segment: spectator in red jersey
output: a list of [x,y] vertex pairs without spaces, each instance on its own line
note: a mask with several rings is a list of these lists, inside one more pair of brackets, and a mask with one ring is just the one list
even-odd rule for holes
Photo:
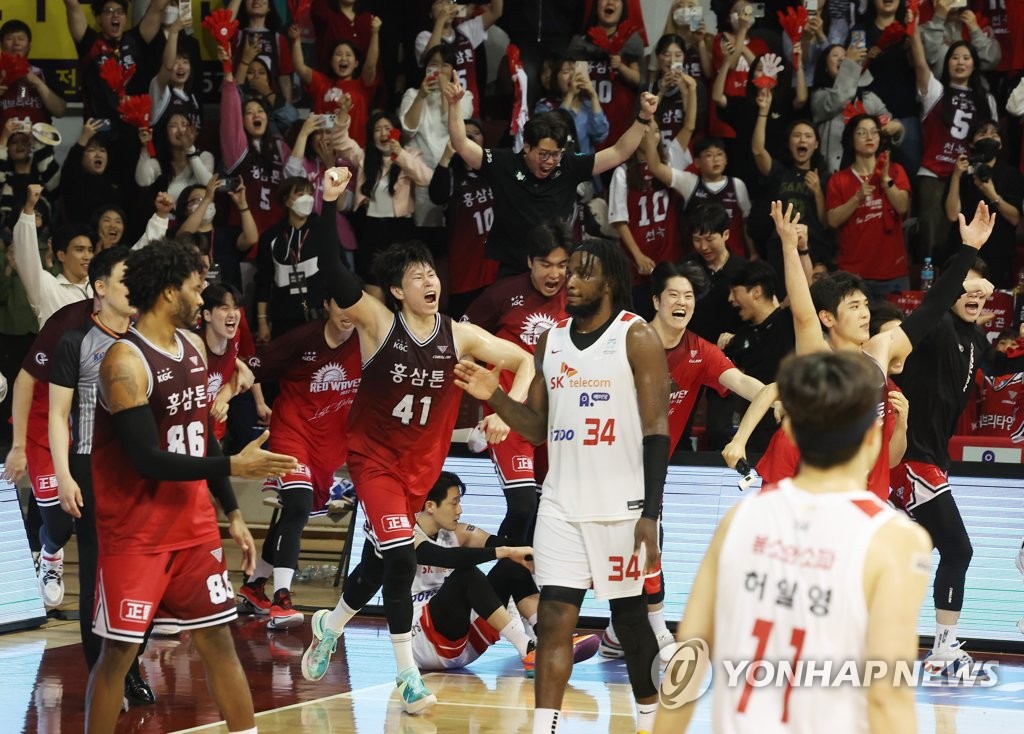
[[856,274],[866,280],[869,298],[873,300],[884,299],[889,293],[909,289],[908,262],[902,223],[910,207],[910,183],[901,165],[890,160],[889,151],[882,151],[881,125],[878,117],[862,114],[854,117],[847,124],[844,133],[844,168],[830,178],[827,189],[827,220],[830,227],[838,230],[839,248],[837,263],[840,269]]
[[[997,376],[984,375],[977,401],[977,427],[974,432],[976,436],[991,436],[1009,439],[1015,443],[1024,443],[1024,402],[1020,397],[1024,392],[1024,372],[1016,372]],[[1019,340],[1020,335],[1010,328],[1000,333],[995,342],[996,349],[1003,354],[1020,351],[1023,340]]]
[[330,67],[332,55],[340,42],[347,41],[353,44],[363,58],[367,56],[372,36],[372,25],[373,15],[367,11],[356,11],[357,0],[312,0],[310,12],[315,31],[316,68],[325,69]]
[[934,75],[927,63],[919,26],[911,36],[910,43],[915,71],[917,95],[921,103],[923,146],[921,170],[917,172],[918,249],[921,257],[939,254],[945,243],[949,224],[944,216],[943,193],[946,183],[956,166],[956,159],[966,151],[971,126],[981,120],[998,118],[994,100],[987,92],[981,73],[981,63],[973,46],[963,41],[954,42],[946,53],[939,80]]
[[[744,12],[751,5],[745,0],[736,0],[727,13],[719,12],[718,31],[711,44],[713,73],[709,80],[714,87],[719,77],[723,77],[722,94],[731,97],[743,97],[746,93],[747,83],[752,65],[756,58],[769,52],[770,48],[763,39],[749,36],[749,32],[754,22],[753,16]],[[726,122],[719,119],[717,106],[711,109],[709,133],[724,138],[736,138],[736,133]],[[711,97],[715,100],[715,94],[712,90]]]
[[[0,125],[13,118],[21,120],[28,119],[31,123],[40,122],[50,123],[53,117],[63,117],[66,110],[65,100],[47,85],[43,71],[37,67],[30,65],[30,71],[26,76],[12,84],[0,83]],[[12,55],[28,59],[31,52],[32,31],[28,24],[18,19],[11,19],[0,25],[0,50]]]
[[476,50],[487,38],[489,28],[503,15],[504,0],[492,0],[483,6],[479,13],[470,18],[465,17],[471,6],[453,3],[449,0],[432,0],[428,14],[433,22],[431,30],[423,30],[415,37],[415,54],[420,67],[426,67],[428,59],[424,52],[442,43],[450,45],[455,49],[455,67],[467,91],[471,93],[472,111],[466,116],[479,117],[482,92],[486,84],[478,83]]
[[[649,275],[660,262],[679,260],[683,253],[678,222],[678,201],[671,187],[671,181],[667,184],[653,172],[655,167],[669,168],[665,147],[660,143],[657,128],[649,127],[645,132],[644,141],[627,163],[616,168],[612,176],[609,192],[608,221],[615,229],[621,243],[633,260],[634,308],[647,319],[654,315],[649,299]],[[669,177],[678,172],[670,168]]]
[[301,47],[301,33],[298,26],[292,25],[289,30],[295,61],[296,72],[312,99],[314,114],[337,113],[343,95],[350,96],[349,114],[352,118],[351,136],[362,146],[366,144],[365,124],[374,92],[378,82],[377,68],[380,52],[379,42],[380,20],[374,16],[371,26],[371,40],[365,59],[351,41],[342,40],[335,45],[329,64],[323,72],[310,67],[305,63]]
[[244,66],[241,62],[242,50],[245,46],[251,46],[259,50],[257,54],[266,58],[274,90],[280,92],[285,101],[291,101],[293,96],[291,75],[295,71],[290,47],[286,38],[280,31],[282,25],[273,2],[266,0],[232,0],[225,6],[232,12],[232,18],[238,20],[239,30],[232,42],[233,48],[231,57],[236,69],[236,82],[241,83],[237,76],[245,72]]
[[600,102],[606,109],[609,131],[602,148],[611,146],[630,127],[636,108],[637,92],[640,82],[640,62],[644,54],[644,46],[639,27],[630,19],[627,3],[623,0],[595,0],[584,29],[584,33],[573,38],[566,53],[569,58],[586,60],[589,66],[588,73]]
[[[269,528],[254,570],[237,593],[252,613],[269,616],[268,629],[278,630],[303,624],[303,614],[293,607],[290,590],[299,555],[301,534],[310,516],[324,514],[336,471],[346,462],[348,451],[348,418],[361,378],[360,347],[354,324],[330,298],[322,300],[324,318],[312,320],[270,343],[251,363],[258,382],[277,381],[280,391],[274,401],[270,425],[272,450],[295,456],[299,463],[297,470],[264,483],[264,491],[277,491],[282,509],[276,523]],[[315,222],[314,239],[322,238],[321,231],[334,228],[330,220]],[[273,586],[272,599],[264,593],[268,577]],[[265,412],[265,406],[257,405],[258,411]]]
[[[485,255],[485,245],[493,220],[493,192],[489,183],[473,170],[457,155],[449,142],[433,174],[428,189],[430,200],[438,206],[445,206],[448,261],[455,265],[450,268],[448,288],[449,293],[447,313],[456,319],[461,318],[467,307],[484,289],[496,280],[499,264]],[[482,146],[483,142],[482,122],[468,118],[465,122],[468,137]]]
[[[536,227],[531,235],[532,242],[528,259],[529,272],[504,278],[487,289],[472,304],[462,318],[533,353],[541,334],[566,317],[566,272],[570,251],[574,245],[570,229],[560,222]],[[546,445],[534,446],[513,430],[506,439],[488,446],[507,504],[506,514],[498,534],[526,543],[532,542],[538,495],[547,471]],[[500,383],[509,389],[515,374],[505,369]],[[493,415],[493,410],[485,404],[485,415]]]

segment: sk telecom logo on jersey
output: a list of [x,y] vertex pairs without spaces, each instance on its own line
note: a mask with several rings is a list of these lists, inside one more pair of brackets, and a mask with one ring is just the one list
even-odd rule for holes
[[613,385],[611,379],[593,379],[577,377],[578,371],[562,361],[558,375],[551,377],[549,381],[551,390],[567,388],[573,389],[590,388],[609,388]]

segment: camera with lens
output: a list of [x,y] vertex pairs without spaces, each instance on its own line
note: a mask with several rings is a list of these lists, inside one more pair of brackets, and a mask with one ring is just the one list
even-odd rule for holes
[[985,183],[991,181],[994,168],[987,162],[998,156],[1000,149],[1000,144],[998,140],[990,138],[984,138],[976,141],[972,147],[972,153],[968,158],[968,172],[973,175],[981,182]]

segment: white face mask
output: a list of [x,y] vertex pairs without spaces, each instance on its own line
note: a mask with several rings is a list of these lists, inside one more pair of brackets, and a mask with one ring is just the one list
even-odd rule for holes
[[202,220],[203,224],[207,224],[211,223],[216,215],[216,208],[215,203],[211,202],[207,207],[203,215]]
[[172,5],[168,5],[163,12],[162,22],[164,26],[173,24],[179,18],[179,9],[176,4]]
[[291,206],[292,211],[299,217],[306,217],[310,215],[313,209],[314,203],[314,197],[309,194],[303,194],[296,198],[293,202]]

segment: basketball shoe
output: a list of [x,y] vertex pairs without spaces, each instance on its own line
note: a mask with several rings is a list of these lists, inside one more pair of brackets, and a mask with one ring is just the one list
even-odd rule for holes
[[613,629],[610,624],[605,630],[602,636],[599,648],[599,653],[601,657],[612,659],[624,657],[624,652],[618,640],[614,634]]
[[39,555],[38,584],[45,608],[51,609],[60,605],[64,598],[65,590],[63,579],[63,568],[64,550],[60,549],[54,555],[49,555],[44,552]]
[[270,614],[272,603],[265,593],[265,585],[267,580],[265,577],[255,578],[252,582],[246,582],[239,588],[238,595],[242,600],[242,604],[253,614],[264,616]]
[[[598,649],[597,636],[593,634],[584,634],[582,635],[574,635],[572,642],[573,656],[573,662],[578,663],[591,658],[595,655]],[[536,644],[532,639],[528,646],[527,655],[522,658],[522,662],[526,678],[534,678],[536,663]]]
[[279,629],[285,629],[301,625],[303,621],[303,614],[293,608],[289,589],[281,588],[275,592],[269,611],[268,629],[272,630]]
[[973,658],[967,652],[962,649],[962,641],[958,640],[941,650],[934,650],[923,660],[923,667],[926,673],[935,676],[954,676],[959,669],[973,665]]
[[396,678],[396,685],[402,700],[403,709],[409,714],[418,714],[437,703],[436,696],[429,691],[422,680],[419,670],[415,667],[410,667],[400,672]]
[[314,613],[311,622],[313,637],[310,645],[305,651],[302,657],[301,666],[303,677],[310,681],[318,681],[324,676],[329,666],[331,657],[337,648],[337,642],[341,635],[325,625],[325,620],[331,610],[321,609]]

